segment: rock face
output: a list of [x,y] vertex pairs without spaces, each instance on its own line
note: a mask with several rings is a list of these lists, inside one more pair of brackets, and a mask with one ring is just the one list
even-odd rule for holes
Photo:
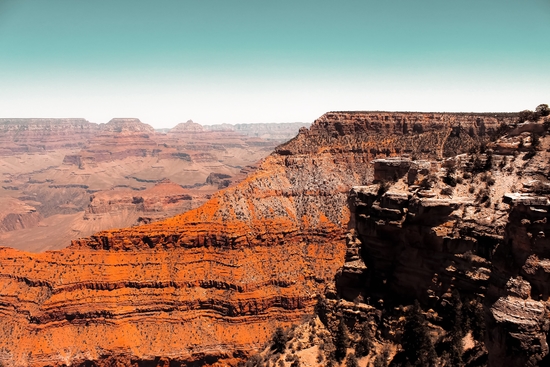
[[[427,308],[442,312],[451,300],[451,292],[456,289],[465,299],[484,298],[486,335],[475,343],[486,346],[489,366],[547,365],[549,358],[548,338],[550,326],[548,317],[550,288],[549,213],[550,204],[547,161],[550,136],[541,137],[538,146],[529,145],[533,135],[524,136],[526,147],[516,146],[515,153],[512,149],[498,150],[506,142],[516,140],[524,131],[513,129],[488,146],[495,149],[496,154],[491,150],[454,156],[438,162],[414,161],[407,159],[379,159],[374,161],[374,176],[381,184],[354,187],[350,196],[351,217],[364,265],[358,267],[356,259],[348,259],[338,278],[337,291],[342,297],[376,306],[395,307],[417,299]],[[385,340],[399,344],[399,338],[394,335]],[[445,343],[445,332],[439,335]],[[540,132],[541,123],[533,131]],[[398,335],[401,331],[397,328],[392,331]],[[471,360],[473,366],[481,360]]]
[[19,200],[12,198],[6,197],[4,198],[0,198],[0,232],[6,232],[35,226],[42,218],[35,208]]
[[[0,327],[6,337],[0,340],[0,360],[9,365],[83,365],[89,361],[149,361],[154,365],[167,362],[208,362],[249,353],[263,344],[277,327],[297,322],[312,312],[315,296],[331,283],[346,258],[358,260],[358,254],[348,253],[346,235],[350,219],[348,195],[351,186],[371,184],[374,177],[372,159],[407,154],[413,159],[433,159],[461,153],[485,140],[511,116],[395,113],[371,113],[327,113],[291,141],[278,147],[247,179],[214,195],[203,206],[167,220],[137,227],[101,232],[91,237],[74,241],[68,249],[32,255],[5,248],[0,250]],[[453,227],[447,224],[456,217],[465,202],[446,198],[422,199],[412,194],[397,192],[375,207],[373,194],[366,190],[356,190],[362,202],[380,218],[375,224],[368,222],[360,233],[366,237],[373,231],[382,231],[390,237],[408,238],[398,230],[408,216],[404,205],[417,220],[410,232],[417,246],[409,253],[420,261],[426,251],[444,254],[418,267],[403,267],[402,276],[413,273],[425,277],[438,262],[453,258],[453,247],[466,248],[474,246],[473,241],[453,240]],[[456,268],[457,277],[472,288],[487,283],[486,274],[482,269],[485,259],[476,259],[478,279]],[[382,259],[386,244],[377,239],[372,246],[374,259]],[[386,264],[372,264],[372,284],[377,285],[377,274],[387,272]],[[400,276],[392,286],[409,285],[410,280]],[[483,236],[498,235],[489,222]],[[441,282],[446,282],[453,270],[441,275]],[[357,204],[354,210],[354,221],[361,214]],[[421,293],[417,286],[410,292]],[[391,254],[390,262],[399,254]]]
[[104,191],[94,194],[90,198],[90,203],[85,211],[84,220],[105,220],[105,216],[120,216],[125,217],[126,225],[141,224],[168,218],[195,208],[206,201],[206,198],[195,190],[186,189],[168,180],[164,180],[151,188],[141,191],[135,192],[130,196],[127,190],[120,190]]
[[550,258],[548,233],[550,232],[550,203],[548,195],[533,194],[506,197],[511,207],[508,224],[505,229],[504,239],[494,253],[493,268],[488,295],[490,318],[488,344],[491,351],[489,358],[494,366],[505,360],[512,365],[524,365],[528,362],[542,361],[540,365],[548,364],[549,354],[548,338],[550,327],[549,313],[550,309]]

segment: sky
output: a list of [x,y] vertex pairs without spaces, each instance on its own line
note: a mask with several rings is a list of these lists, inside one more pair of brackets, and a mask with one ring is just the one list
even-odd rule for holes
[[327,111],[361,110],[463,112],[516,112],[550,101],[550,0],[469,0],[453,1],[431,0],[314,0],[270,1],[248,0],[47,0],[0,0],[0,117],[82,117],[99,124],[115,117],[135,117],[158,128],[172,126],[189,119],[202,124],[276,122],[311,122]]

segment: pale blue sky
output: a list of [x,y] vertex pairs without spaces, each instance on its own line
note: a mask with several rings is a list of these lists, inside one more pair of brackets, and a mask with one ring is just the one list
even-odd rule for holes
[[0,0],[0,117],[83,117],[95,122],[105,122],[114,117],[136,117],[156,127],[169,127],[188,119],[204,124],[219,123],[312,121],[328,110],[497,111],[517,111],[550,102],[550,0],[466,0],[453,2],[437,0],[290,1],[166,0],[149,1],[131,0]]

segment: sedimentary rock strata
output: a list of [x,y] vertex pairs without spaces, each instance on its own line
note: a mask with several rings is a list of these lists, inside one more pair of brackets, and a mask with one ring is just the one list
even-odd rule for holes
[[[521,128],[510,129],[488,145],[484,153],[479,150],[437,161],[412,161],[407,158],[374,160],[376,184],[352,188],[350,199],[353,227],[360,244],[351,243],[350,248],[359,247],[364,265],[357,264],[357,258],[349,258],[338,277],[337,292],[346,299],[367,303],[374,307],[371,313],[420,300],[426,309],[444,316],[455,290],[461,293],[464,302],[473,299],[483,300],[487,333],[474,341],[480,357],[465,357],[464,361],[476,365],[486,358],[490,366],[547,365],[549,350],[547,339],[549,330],[548,308],[550,263],[548,248],[549,172],[547,168],[549,135],[537,136],[543,126],[540,120],[538,126],[532,123],[528,135]],[[381,338],[387,343],[400,343],[401,327],[395,326],[392,334]],[[449,330],[433,331],[434,343],[448,343]],[[507,143],[521,139],[522,143],[513,149]]]
[[[201,207],[170,219],[142,226],[102,232],[88,238],[76,240],[67,249],[39,254],[28,254],[9,249],[0,249],[0,327],[7,337],[0,341],[0,359],[9,365],[58,365],[108,359],[112,361],[210,361],[249,352],[259,347],[270,337],[277,326],[293,324],[312,312],[316,295],[331,283],[346,257],[346,234],[349,223],[348,194],[351,186],[371,184],[374,177],[372,159],[407,154],[412,160],[441,158],[464,152],[489,138],[511,116],[395,113],[327,113],[288,143],[278,147],[247,179],[216,194]],[[415,239],[434,239],[425,246],[436,249],[447,246],[437,239],[453,231],[435,213],[451,216],[457,204],[452,200],[435,198],[411,204],[419,218],[426,218],[440,233],[420,232]],[[408,194],[386,199],[390,207],[377,210],[390,227],[398,228],[404,214],[399,203],[412,201]],[[418,268],[406,268],[404,275],[416,272]]]

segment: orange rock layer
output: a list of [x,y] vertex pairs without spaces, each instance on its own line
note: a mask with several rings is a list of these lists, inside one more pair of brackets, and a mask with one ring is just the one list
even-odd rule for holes
[[298,322],[312,310],[316,294],[333,281],[337,271],[344,263],[346,250],[345,235],[349,221],[348,192],[352,186],[370,183],[373,176],[371,160],[376,157],[408,153],[421,156],[442,157],[448,152],[468,149],[468,141],[487,138],[507,116],[394,113],[371,113],[329,113],[317,120],[309,130],[304,129],[294,140],[280,147],[261,164],[260,168],[239,184],[218,193],[202,207],[163,221],[138,227],[102,232],[86,239],[76,240],[68,249],[38,254],[29,254],[6,248],[0,249],[0,331],[5,335],[0,341],[0,361],[13,366],[84,365],[85,361],[149,361],[212,362],[219,358],[229,358],[249,353],[269,339],[276,327]]

